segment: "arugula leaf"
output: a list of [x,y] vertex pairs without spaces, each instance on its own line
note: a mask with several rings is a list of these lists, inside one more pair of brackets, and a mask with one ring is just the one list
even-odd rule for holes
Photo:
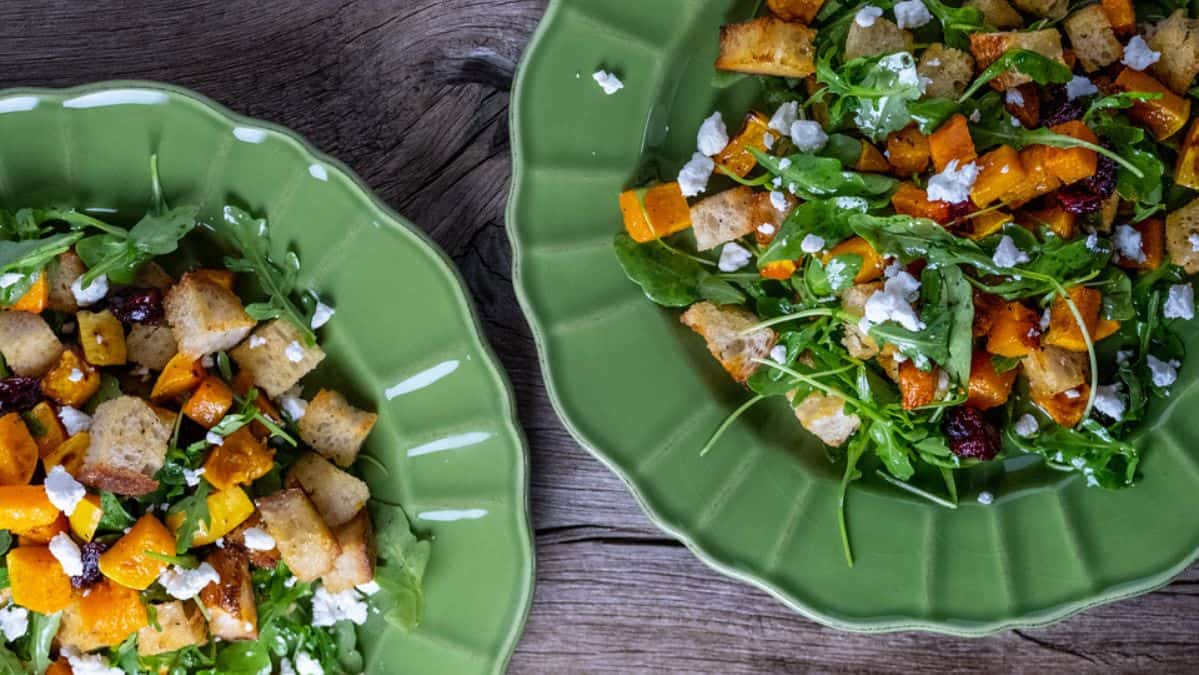
[[716,275],[705,274],[701,279],[698,289],[699,294],[705,299],[718,304],[743,304],[746,300],[745,295],[726,279]]
[[122,505],[119,498],[111,492],[100,491],[101,505],[101,518],[97,526],[97,532],[122,532],[133,525],[135,520]]
[[705,272],[697,261],[674,251],[658,242],[637,243],[624,232],[616,236],[614,243],[617,258],[627,277],[642,288],[647,298],[657,304],[668,307],[685,307],[701,299],[699,288]]
[[76,246],[76,252],[89,268],[82,278],[81,285],[86,288],[103,274],[117,283],[131,283],[139,267],[154,258],[174,252],[178,246],[178,242],[197,226],[198,207],[186,206],[173,209],[161,215],[149,213],[131,229],[125,238],[110,234],[94,235],[80,240]]
[[991,355],[992,366],[997,374],[1002,374],[1013,370],[1020,365],[1022,359],[1016,358]]
[[984,15],[980,10],[972,6],[951,7],[937,0],[924,0],[924,4],[929,11],[941,24],[945,44],[956,49],[969,51],[969,35],[973,33],[990,32],[995,29],[987,23]]
[[782,179],[783,184],[793,193],[807,200],[819,200],[837,197],[877,197],[889,194],[897,183],[896,179],[880,175],[844,170],[837,159],[806,154],[798,154],[785,158],[769,155],[751,147],[749,151],[757,158],[760,165],[769,173]]
[[1125,200],[1138,203],[1138,207],[1152,206],[1160,203],[1163,196],[1163,177],[1167,169],[1159,156],[1160,152],[1151,138],[1139,127],[1134,125],[1123,115],[1096,115],[1090,123],[1096,134],[1107,140],[1125,161],[1118,167],[1116,191]]
[[173,504],[168,510],[168,514],[182,513],[184,518],[175,534],[177,539],[176,553],[182,555],[189,550],[201,524],[206,528],[211,526],[211,515],[207,502],[207,497],[211,491],[211,484],[202,478],[193,494]]
[[1027,49],[1012,49],[1005,52],[983,71],[958,99],[959,104],[969,99],[983,86],[1008,71],[1017,71],[1031,78],[1035,82],[1042,85],[1051,83],[1064,84],[1072,80],[1072,73],[1067,66],[1041,54]]
[[974,313],[972,289],[957,265],[949,264],[926,268],[922,274],[921,294],[923,330],[911,331],[890,321],[870,327],[870,334],[877,339],[894,344],[921,369],[928,370],[933,362],[941,366],[955,383],[964,385],[969,381],[973,344],[972,330]]
[[282,263],[276,262],[271,255],[271,245],[266,219],[254,219],[248,212],[228,204],[222,211],[222,219],[214,228],[226,241],[241,253],[241,258],[225,257],[224,262],[227,268],[233,271],[254,274],[269,298],[266,302],[254,303],[245,307],[247,314],[259,321],[282,318],[292,323],[302,335],[308,345],[316,344],[316,338],[310,327],[311,317],[297,307],[290,298],[295,288],[300,265],[299,258],[294,251],[288,250],[284,256]]
[[827,265],[814,257],[804,266],[804,279],[813,293],[821,297],[834,296],[853,285],[855,277],[863,265],[863,257],[857,254],[844,254],[830,259]]
[[916,122],[921,133],[929,136],[946,120],[960,110],[959,103],[950,99],[934,97],[908,103],[908,109],[912,119]]
[[907,103],[921,99],[922,92],[914,58],[909,52],[903,52],[859,58],[846,63],[838,70],[833,67],[831,61],[832,50],[824,50],[817,60],[816,69],[817,80],[826,85],[827,94],[837,97],[829,106],[830,115],[838,121],[852,115],[858,130],[873,141],[878,142],[891,133],[905,127],[911,120]]
[[1162,93],[1138,92],[1120,92],[1100,97],[1092,100],[1083,116],[1083,121],[1089,127],[1097,121],[1097,117],[1101,112],[1111,110],[1126,109],[1138,102],[1161,99]]
[[46,615],[37,612],[29,611],[29,661],[31,672],[38,674],[44,673],[51,663],[50,653],[52,640],[57,633],[61,619],[61,613]]
[[12,544],[13,538],[11,532],[8,530],[0,530],[0,555],[2,555],[8,551]]
[[856,213],[865,212],[867,206],[864,200],[811,200],[801,204],[794,209],[783,222],[777,234],[758,259],[759,269],[767,263],[785,260],[798,260],[807,255],[801,248],[803,239],[809,234],[815,234],[822,237],[828,244],[839,242],[850,236],[849,217]]
[[66,233],[40,239],[17,241],[0,240],[0,276],[11,274],[23,275],[23,279],[9,286],[0,289],[0,305],[11,305],[27,292],[36,280],[35,275],[56,259],[58,255],[65,252],[83,236],[79,233]]
[[16,654],[11,651],[8,647],[0,644],[0,675],[24,675],[28,672]]
[[1042,430],[1030,438],[1024,438],[1015,433],[1014,425],[1008,423],[1004,428],[1004,439],[1007,444],[1024,452],[1042,455],[1055,468],[1083,473],[1089,486],[1098,486],[1111,489],[1126,487],[1132,484],[1139,461],[1139,452],[1134,445],[1116,439],[1096,420],[1088,418],[1082,421],[1076,429],[1054,425],[1047,430]]
[[423,575],[430,556],[430,542],[420,539],[413,533],[407,516],[400,507],[381,504],[375,511],[376,537],[379,556],[379,563],[376,569],[376,580],[381,590],[370,598],[379,609],[387,622],[407,632],[419,625],[422,617],[424,604],[422,584]]
[[89,399],[84,409],[89,415],[94,413],[97,407],[104,402],[120,397],[122,393],[120,386],[120,381],[115,377],[107,373],[101,373],[101,379],[100,386],[95,394]]

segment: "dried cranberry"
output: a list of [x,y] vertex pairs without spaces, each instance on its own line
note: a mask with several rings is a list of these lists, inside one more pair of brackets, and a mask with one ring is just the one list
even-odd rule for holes
[[113,292],[108,299],[109,308],[120,321],[127,324],[139,324],[158,325],[163,321],[164,311],[161,291],[154,288],[126,288]]
[[1096,172],[1082,182],[1089,189],[1103,198],[1109,197],[1115,190],[1117,182],[1117,164],[1107,156],[1099,155]]
[[42,398],[39,382],[33,378],[14,376],[0,379],[0,414],[6,414],[12,412],[20,412],[33,408]]
[[100,541],[85,542],[81,547],[81,556],[83,571],[82,575],[70,577],[73,588],[81,590],[101,581],[103,577],[98,565],[100,555],[109,547]]
[[1066,88],[1062,85],[1051,85],[1046,87],[1044,100],[1042,104],[1042,125],[1047,126],[1054,126],[1065,122],[1082,119],[1085,108],[1081,98],[1069,99],[1066,93]]
[[1117,168],[1115,162],[1104,156],[1100,156],[1097,163],[1097,170],[1092,176],[1077,183],[1065,187],[1057,192],[1057,199],[1059,203],[1066,211],[1077,214],[1087,214],[1099,211],[1105,199],[1109,197],[1115,190],[1117,179]]
[[960,457],[984,460],[992,460],[998,453],[1001,446],[1000,437],[996,428],[982,416],[981,411],[967,406],[959,406],[948,410],[942,427],[949,440],[951,452]]
[[961,219],[975,210],[972,202],[968,199],[963,201],[949,204],[949,217],[951,221]]

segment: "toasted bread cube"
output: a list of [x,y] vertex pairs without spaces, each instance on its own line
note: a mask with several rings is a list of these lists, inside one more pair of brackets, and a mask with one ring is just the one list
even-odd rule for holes
[[1165,237],[1167,250],[1172,263],[1182,267],[1187,274],[1199,274],[1199,223],[1199,197],[1166,215]]
[[128,359],[123,325],[109,309],[99,312],[81,311],[77,313],[80,344],[86,360],[95,366],[111,366],[124,365]]
[[[1005,52],[1012,49],[1023,49],[1033,51],[1066,65],[1059,31],[1053,28],[1043,30],[1023,32],[974,33],[970,35],[971,51],[979,70],[985,69]],[[1004,91],[1032,81],[1030,77],[1022,73],[1010,70],[991,81],[991,85],[998,90]]]
[[308,494],[324,521],[331,527],[336,527],[348,521],[364,507],[370,496],[369,488],[363,481],[340,469],[316,453],[306,453],[295,462],[287,475],[285,483],[286,487],[300,487]]
[[207,645],[208,637],[207,624],[199,608],[193,602],[173,601],[153,605],[160,630],[151,625],[145,626],[138,632],[137,647],[138,654],[145,656],[171,652],[190,646]]
[[862,57],[908,51],[913,50],[914,40],[910,31],[901,29],[891,20],[879,16],[869,27],[864,27],[855,21],[851,22],[846,40],[844,57],[846,61]]
[[303,337],[292,323],[283,319],[276,319],[257,328],[250,339],[236,346],[230,353],[240,368],[250,373],[253,382],[272,398],[276,398],[296,384],[305,375],[311,371],[326,357],[319,345],[306,345]]
[[1177,94],[1185,94],[1199,71],[1199,19],[1188,18],[1186,9],[1177,9],[1171,15],[1146,30],[1145,39],[1150,48],[1161,53],[1161,58],[1150,67],[1151,72]]
[[208,279],[185,273],[182,280],[168,291],[164,300],[166,318],[175,335],[179,352],[197,358],[223,350],[229,350],[243,340],[257,323],[246,314],[241,301],[232,291]]
[[247,559],[240,549],[233,547],[217,548],[206,559],[220,577],[220,582],[211,583],[200,592],[200,601],[209,613],[209,629],[215,638],[228,641],[243,640],[254,640],[258,638],[258,616],[251,575]]
[[1018,28],[1023,25],[1023,19],[1007,0],[969,0],[962,6],[977,8],[983,15],[986,23],[997,29],[1004,30]]
[[322,577],[322,583],[331,594],[348,590],[359,584],[364,584],[374,579],[376,554],[373,528],[367,510],[363,509],[349,521],[333,529],[340,548],[340,552],[335,562],[333,569]]
[[758,318],[753,314],[737,306],[718,306],[706,300],[692,305],[681,317],[681,322],[704,338],[711,353],[734,379],[742,383],[755,373],[760,365],[753,360],[766,358],[778,337],[772,329],[761,329],[746,335],[740,334],[758,323]]
[[1084,352],[1074,352],[1048,345],[1033,350],[1022,359],[1023,369],[1029,381],[1030,391],[1036,396],[1053,396],[1086,383],[1089,376],[1088,354]]
[[815,57],[814,39],[817,31],[801,24],[783,21],[773,17],[763,16],[746,22],[722,26],[720,33],[720,52],[715,68],[722,70],[783,77],[801,78],[815,73]]
[[59,255],[51,265],[47,268],[50,287],[48,305],[49,309],[61,312],[74,314],[79,308],[77,301],[71,289],[72,284],[88,270],[78,256],[72,251],[67,251]]
[[310,582],[329,572],[333,567],[340,549],[336,539],[303,489],[283,489],[274,495],[257,499],[256,505],[270,535],[274,538],[283,561],[300,581]]
[[49,370],[59,358],[64,348],[41,315],[26,312],[10,311],[0,311],[0,350],[10,370],[17,375],[31,377],[39,377]]
[[177,345],[173,331],[168,326],[160,325],[156,326],[143,324],[135,324],[131,329],[126,339],[127,356],[129,361],[155,371],[161,371],[177,352]]
[[377,420],[377,414],[360,410],[350,405],[340,393],[331,390],[321,389],[308,405],[305,413],[298,423],[300,436],[305,442],[322,455],[343,467],[349,467],[355,460],[361,446]]
[[135,274],[133,281],[130,285],[137,288],[155,288],[165,293],[175,282],[172,276],[168,273],[158,264],[154,262],[149,262],[140,266]]
[[934,43],[924,50],[917,65],[918,74],[923,78],[927,78],[925,96],[957,99],[966,89],[974,76],[974,59],[968,52],[948,47],[940,43]]
[[91,442],[83,461],[79,480],[90,486],[127,496],[139,496],[153,491],[159,486],[153,475],[163,466],[172,429],[162,421],[149,404],[137,397],[123,396],[102,403],[95,411],[90,432]]
[[1089,73],[1104,67],[1122,58],[1124,49],[1116,36],[1112,26],[1101,5],[1093,4],[1079,9],[1066,18],[1063,25],[1075,53],[1084,69]]
[[[803,427],[830,447],[840,447],[860,428],[861,420],[856,414],[846,414],[844,400],[834,396],[827,396],[819,392],[812,392],[795,407],[795,415]],[[788,392],[787,399],[793,402],[795,392]]]
[[[852,357],[867,361],[879,354],[879,345],[869,334],[861,329],[857,322],[848,323],[844,324],[844,333],[841,341]],[[854,285],[844,290],[841,295],[842,309],[853,316],[860,317],[864,315],[865,305],[869,297],[883,288],[883,282],[872,282]]]
[[1069,4],[1069,0],[1013,0],[1013,3],[1017,9],[1027,14],[1050,19],[1060,19],[1066,15]]
[[[702,251],[712,249],[720,245],[755,232],[760,225],[769,223],[778,228],[788,214],[773,207],[768,192],[756,191],[746,186],[738,186],[699,201],[691,206],[690,214],[698,249]],[[787,195],[789,204],[794,201]]]

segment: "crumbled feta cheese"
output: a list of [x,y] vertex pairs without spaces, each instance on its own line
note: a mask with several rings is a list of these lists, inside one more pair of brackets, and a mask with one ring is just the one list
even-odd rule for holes
[[295,665],[296,675],[325,675],[325,671],[318,661],[306,652],[302,651],[297,651],[295,655]]
[[917,28],[925,25],[934,19],[921,0],[904,0],[895,4],[893,8],[897,26],[902,29],[911,28]]
[[1161,53],[1151,49],[1142,36],[1136,35],[1131,38],[1125,47],[1121,63],[1134,70],[1141,71],[1159,61]]
[[298,341],[293,340],[285,349],[285,354],[288,360],[296,364],[304,359],[304,352],[303,348]]
[[844,262],[839,258],[833,258],[828,264],[825,269],[826,279],[829,285],[834,289],[841,289],[847,287],[851,278],[848,273],[848,269]]
[[28,610],[22,607],[11,605],[0,609],[0,632],[2,632],[6,641],[11,642],[25,635],[28,629]]
[[972,111],[968,118],[970,122],[977,123],[981,121],[981,110],[977,108]]
[[1017,117],[1014,116],[1009,118],[1010,125],[1014,128],[1023,126],[1021,122]]
[[834,203],[836,207],[840,209],[858,211],[863,213],[867,211],[868,203],[864,198],[858,197],[847,197],[843,196],[834,198]]
[[1188,236],[1188,242],[1190,245],[1192,252],[1199,252],[1199,234],[1193,233]]
[[211,583],[220,583],[220,576],[210,563],[204,562],[194,569],[187,569],[174,565],[163,571],[159,576],[158,581],[171,596],[181,600],[185,600],[195,597],[205,587]]
[[[279,675],[297,675],[295,670],[292,665],[291,660],[286,657],[281,657],[279,665]],[[259,675],[270,675],[270,666],[266,666],[263,670],[265,671],[258,674]]]
[[782,364],[786,364],[787,350],[784,345],[776,345],[771,350],[769,354],[770,358],[777,363]]
[[224,437],[216,432],[208,431],[205,437],[205,441],[209,444],[214,446],[218,446],[223,445],[224,441]]
[[816,253],[822,251],[825,247],[825,240],[818,235],[808,233],[801,242],[801,248],[802,252],[810,254]]
[[971,162],[959,167],[959,161],[955,159],[949,161],[944,170],[930,178],[927,187],[928,199],[936,201],[942,201],[953,204],[969,200],[969,194],[979,174],[979,168],[975,163]]
[[1074,400],[1081,398],[1081,392],[1076,388],[1063,392],[1063,394],[1067,399]]
[[297,392],[294,394],[289,391],[280,397],[280,402],[282,410],[292,422],[297,422],[304,417],[308,403]]
[[1029,262],[1030,258],[1027,253],[1020,250],[1010,236],[1004,235],[1001,239],[992,259],[995,265],[1002,268],[1010,268],[1020,264]]
[[770,223],[764,223],[756,228],[756,231],[763,236],[769,237],[774,235],[776,231],[776,226]]
[[775,135],[769,132],[765,132],[763,136],[763,143],[766,149],[769,150],[773,149],[776,140]]
[[197,469],[191,469],[185,468],[183,471],[186,485],[190,487],[196,487],[200,483],[200,478],[205,472],[205,468],[201,467]]
[[16,273],[6,273],[0,276],[0,289],[6,289],[13,286],[22,281],[27,277],[25,275]]
[[204,355],[201,359],[201,366],[206,369],[212,369],[216,364],[214,357],[211,355]]
[[883,10],[877,6],[867,5],[858,11],[855,16],[855,23],[859,26],[865,28],[873,26],[876,20],[882,16]]
[[312,597],[312,617],[313,625],[320,626],[330,626],[341,620],[348,620],[359,625],[365,623],[367,616],[367,604],[354,589],[350,589],[337,593],[329,593],[323,585],[317,588]]
[[598,70],[592,74],[594,80],[603,90],[606,95],[611,95],[624,88],[624,84],[616,75],[603,70]]
[[1130,361],[1134,354],[1131,350],[1118,350],[1116,354],[1116,360],[1119,365],[1123,365]]
[[309,326],[314,330],[319,329],[331,319],[335,312],[333,308],[318,300]]
[[1088,250],[1094,252],[1099,252],[1103,250],[1099,243],[1099,235],[1095,232],[1089,233],[1085,242],[1085,245]]
[[60,651],[61,655],[66,657],[71,668],[72,675],[124,675],[124,669],[109,666],[106,657],[98,654],[82,654],[74,646],[64,646]]
[[284,584],[285,588],[290,588],[294,587],[298,580],[293,576],[291,576],[284,580]]
[[994,496],[991,492],[987,491],[982,491],[977,495],[977,500],[980,504],[985,505],[991,505],[994,500]]
[[774,188],[779,189],[782,185],[783,181],[781,177],[776,177],[771,180],[771,184]]
[[1190,320],[1194,318],[1194,294],[1193,287],[1189,284],[1175,284],[1170,287],[1166,301],[1163,308],[1164,317],[1168,319],[1178,319]]
[[1147,361],[1150,371],[1153,384],[1158,387],[1167,387],[1173,384],[1177,379],[1177,368],[1181,365],[1177,360],[1163,361],[1151,355],[1147,355]]
[[96,303],[103,299],[108,294],[109,288],[108,279],[106,275],[99,275],[85,290],[82,286],[83,276],[77,278],[71,285],[71,290],[79,307],[86,307]]
[[1147,260],[1143,250],[1142,235],[1138,230],[1128,225],[1120,225],[1116,228],[1113,240],[1117,253],[1126,260],[1138,263],[1143,263]]
[[883,289],[875,292],[866,301],[863,318],[867,326],[888,321],[893,321],[912,331],[924,330],[925,325],[919,318],[911,303],[915,298],[920,285],[919,281],[904,270],[887,279]]
[[1023,95],[1018,89],[1010,89],[1006,92],[1005,101],[1008,104],[1021,107],[1024,106],[1025,102]]
[[792,101],[783,104],[776,110],[769,123],[769,128],[785,136],[790,135],[792,126],[798,118],[798,101]]
[[275,539],[265,531],[257,527],[250,527],[243,534],[243,542],[245,547],[250,550],[267,551],[274,549],[276,545]]
[[715,156],[727,147],[729,140],[727,129],[720,112],[715,112],[702,123],[697,135],[697,147],[699,152],[707,156]]
[[1087,77],[1080,75],[1075,75],[1066,85],[1065,87],[1068,100],[1073,100],[1085,96],[1089,96],[1099,93],[1098,87]]
[[1049,308],[1046,308],[1043,312],[1039,322],[1039,327],[1042,332],[1046,331],[1050,327],[1051,321],[1051,312]]
[[249,340],[249,346],[251,349],[255,349],[264,345],[267,343],[266,339],[261,337],[257,335],[252,335]]
[[355,586],[358,591],[368,596],[372,596],[379,592],[380,587],[376,581],[373,578],[372,580]]
[[90,430],[92,423],[92,418],[85,413],[71,406],[64,406],[58,411],[58,416],[63,425],[68,436],[73,436],[81,432]]
[[79,482],[60,464],[54,466],[46,476],[43,486],[49,500],[54,506],[69,517],[73,514],[78,504],[86,494],[86,488]]
[[84,373],[78,368],[73,368],[69,375],[67,379],[71,382],[76,383],[83,381],[85,377]]
[[1094,400],[1094,408],[1098,411],[1118,422],[1122,419],[1126,406],[1119,394],[1117,385],[1101,385],[1096,388],[1096,394]]
[[783,171],[789,169],[792,165],[792,160],[785,157],[779,160],[779,169]]
[[75,577],[83,575],[83,566],[80,549],[68,532],[60,532],[51,539],[48,545],[49,550],[58,561],[67,576]]
[[822,128],[819,122],[808,120],[798,120],[791,125],[790,134],[792,141],[800,152],[815,152],[824,147],[828,141],[828,136]]
[[1027,438],[1036,433],[1039,429],[1039,425],[1035,417],[1026,413],[1016,420],[1014,426],[1014,430],[1019,436]]
[[743,247],[734,242],[729,242],[724,245],[722,249],[718,265],[719,270],[723,272],[734,272],[741,269],[747,265],[751,258],[751,253]]
[[688,163],[683,166],[677,179],[684,197],[695,197],[706,190],[711,175],[715,168],[714,160],[696,151]]
[[1007,164],[1004,164],[1000,169],[1000,173],[1001,175],[1005,175],[1010,172],[1011,167]]

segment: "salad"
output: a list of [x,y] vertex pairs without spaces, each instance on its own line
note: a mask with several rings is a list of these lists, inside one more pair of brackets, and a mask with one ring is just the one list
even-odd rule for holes
[[[406,631],[419,623],[429,542],[414,537],[402,508],[375,497],[355,472],[367,455],[359,450],[377,420],[334,389],[305,387],[302,380],[326,359],[315,333],[335,311],[297,283],[300,261],[293,251],[274,258],[267,221],[226,205],[218,222],[202,222],[195,206],[167,206],[152,158],[153,203],[143,217],[127,229],[80,210],[56,208],[0,211],[0,551],[0,673],[352,673],[364,668],[354,629],[375,613]],[[218,268],[183,264],[180,276],[169,273],[181,241],[197,230],[209,230],[227,254]],[[236,289],[253,285],[265,300],[245,304]]]
[[[1180,333],[1196,313],[1190,276],[1199,270],[1199,122],[1191,121],[1192,83],[1199,70],[1199,22],[1176,3],[1151,1],[969,0],[959,5],[936,0],[770,0],[748,20],[722,27],[714,88],[757,78],[760,103],[732,128],[717,111],[698,130],[696,151],[677,175],[620,194],[625,229],[614,248],[625,273],[659,306],[685,308],[680,320],[703,338],[713,356],[752,396],[718,428],[701,454],[717,446],[723,430],[753,405],[772,397],[785,397],[803,427],[822,441],[830,460],[844,466],[837,520],[848,561],[852,556],[844,515],[846,487],[866,473],[949,508],[957,508],[961,470],[1021,455],[1039,456],[1052,469],[1080,474],[1088,486],[1119,490],[1137,482],[1140,453],[1130,440],[1145,423],[1150,401],[1169,398],[1185,355]],[[995,496],[984,489],[977,500],[988,505]]]

